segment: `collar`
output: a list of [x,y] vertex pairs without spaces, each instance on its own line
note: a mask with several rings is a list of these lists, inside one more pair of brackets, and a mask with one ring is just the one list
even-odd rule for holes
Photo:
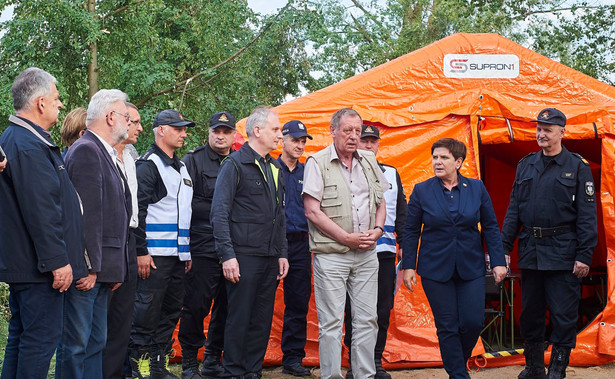
[[[217,153],[213,150],[209,144],[205,144],[205,150],[210,160],[215,161],[221,162],[226,156],[221,155]],[[234,150],[230,149],[232,150],[229,151],[229,156]]]
[[[562,144],[562,151],[552,159],[557,163],[557,164],[561,166],[564,165],[567,158],[568,152],[568,151]],[[532,165],[536,165],[538,164],[542,165],[542,159],[543,153],[542,151],[538,151],[537,153],[533,155],[533,159],[531,162]]]
[[[330,147],[330,161],[332,161],[336,159],[341,161],[341,160],[338,155],[334,144],[331,144]],[[353,154],[353,158],[354,158],[360,161],[362,160],[362,156],[359,149],[357,149]]]
[[117,157],[117,151],[109,144],[102,138],[93,131],[89,129],[88,129],[92,134],[98,138],[103,145],[105,149],[113,159]]
[[[461,186],[466,187],[467,185],[467,178],[466,178],[458,172],[458,182],[454,187],[453,185],[452,189],[458,188],[456,189],[460,189]],[[439,185],[444,191],[446,188],[440,179],[434,176],[436,178]]]
[[50,140],[50,133],[38,125],[29,120],[19,116],[13,115],[9,115],[9,122],[24,128],[32,133],[46,144],[49,146],[57,146]]
[[172,166],[176,168],[179,172],[181,165],[180,161],[175,152],[174,153],[172,158],[167,155],[159,146],[154,143],[151,144],[153,152],[161,158],[165,165]]

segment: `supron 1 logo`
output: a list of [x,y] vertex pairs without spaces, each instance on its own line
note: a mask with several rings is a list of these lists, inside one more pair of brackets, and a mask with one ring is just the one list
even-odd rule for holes
[[449,63],[450,69],[451,67],[451,72],[456,73],[465,73],[468,69],[468,64],[466,63],[469,59],[452,59]]

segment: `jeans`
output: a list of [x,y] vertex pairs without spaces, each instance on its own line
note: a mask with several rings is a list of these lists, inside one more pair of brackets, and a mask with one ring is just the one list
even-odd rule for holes
[[42,379],[46,378],[52,356],[61,337],[62,321],[62,306],[64,294],[52,288],[51,283],[27,283],[23,284],[10,284],[9,304],[11,312],[11,317],[8,328],[8,337],[2,370],[1,378],[12,379],[21,378]]
[[64,304],[64,322],[61,341],[56,354],[56,368],[55,375],[56,379],[72,378],[82,378],[93,379],[102,378],[102,353],[106,342],[107,330],[107,308],[109,288],[107,283],[97,283],[90,291],[78,291],[73,284],[66,293]]

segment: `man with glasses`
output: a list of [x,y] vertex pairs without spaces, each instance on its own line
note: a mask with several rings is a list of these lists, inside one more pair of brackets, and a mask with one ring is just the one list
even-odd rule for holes
[[108,298],[110,291],[117,289],[125,279],[128,258],[127,239],[129,220],[131,213],[130,190],[125,178],[118,166],[117,152],[113,147],[127,138],[129,116],[126,105],[127,97],[121,90],[100,90],[92,98],[88,106],[86,124],[88,131],[72,145],[65,158],[67,171],[82,201],[85,244],[91,266],[87,276],[78,280],[67,290],[64,306],[64,324],[62,338],[57,350],[55,374],[57,378],[102,378],[102,355],[106,340]]
[[107,319],[107,343],[103,352],[103,377],[122,379],[122,373],[127,353],[137,284],[137,265],[135,237],[134,232],[138,224],[137,182],[135,160],[139,158],[131,154],[134,149],[132,144],[136,143],[139,135],[143,130],[139,113],[136,105],[126,102],[130,118],[129,123],[128,138],[124,140],[114,147],[118,153],[118,166],[126,179],[130,192],[130,197],[132,212],[130,216],[130,228],[128,238],[128,264],[127,274],[123,284],[110,294]]
[[149,375],[150,379],[177,378],[167,369],[167,361],[171,348],[171,338],[178,321],[183,302],[185,273],[191,269],[190,239],[189,233],[192,210],[193,184],[184,163],[180,161],[175,152],[182,147],[186,135],[186,128],[195,126],[193,122],[185,120],[178,111],[169,109],[159,112],[153,122],[155,141],[150,150],[137,161],[139,223],[136,232],[138,278],[133,322],[130,339],[130,358],[135,376],[142,377]]

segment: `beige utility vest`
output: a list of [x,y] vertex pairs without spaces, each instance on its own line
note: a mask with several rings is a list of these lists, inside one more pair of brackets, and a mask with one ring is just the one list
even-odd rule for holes
[[[324,188],[320,208],[328,217],[348,233],[354,233],[353,225],[352,200],[351,192],[342,172],[342,162],[338,159],[331,161],[331,151],[335,147],[331,145],[308,158],[314,159],[319,167],[322,176]],[[381,170],[373,153],[365,150],[359,150],[361,157],[359,161],[368,183],[370,218],[369,229],[374,228],[376,208],[381,204],[383,196],[382,184],[376,170]],[[346,253],[350,248],[321,233],[315,225],[308,220],[310,250],[314,253]]]

